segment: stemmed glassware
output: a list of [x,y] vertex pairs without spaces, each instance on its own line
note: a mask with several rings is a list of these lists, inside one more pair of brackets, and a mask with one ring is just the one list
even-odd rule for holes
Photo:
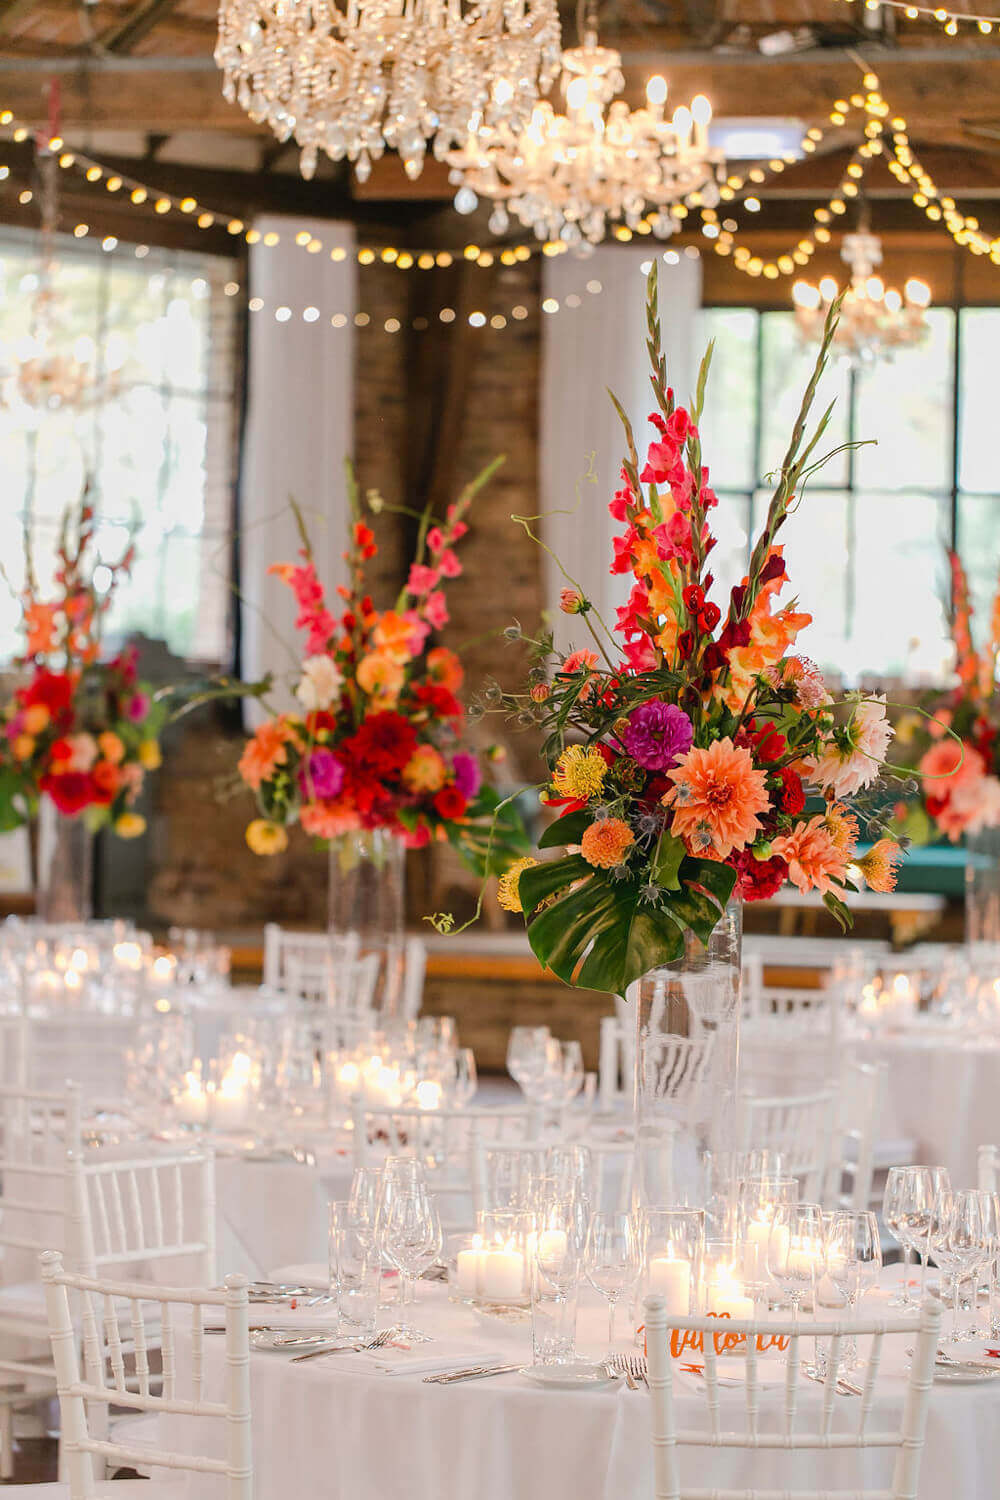
[[778,1206],[773,1216],[767,1246],[767,1267],[769,1275],[790,1300],[793,1308],[793,1320],[797,1323],[802,1302],[814,1296],[818,1279],[822,1276],[825,1262],[823,1222],[823,1213],[820,1205],[804,1203]]
[[948,1168],[915,1165],[905,1169],[905,1185],[900,1189],[901,1197],[896,1206],[896,1210],[904,1225],[904,1233],[908,1236],[921,1264],[921,1302],[926,1292],[926,1274],[929,1251],[929,1238],[935,1202],[942,1193],[950,1192],[951,1186]]
[[633,1287],[641,1272],[642,1254],[638,1235],[631,1215],[619,1212],[596,1212],[591,1217],[584,1252],[584,1271],[592,1286],[609,1300],[609,1349],[613,1347],[615,1308],[622,1295]]
[[[877,1217],[871,1211],[838,1211],[827,1217],[824,1244],[826,1273],[836,1290],[843,1296],[852,1312],[868,1289],[876,1285],[882,1268],[882,1253]],[[853,1338],[842,1345],[842,1362],[845,1368],[852,1368],[855,1360],[855,1345]]]
[[935,1203],[929,1235],[930,1248],[937,1263],[952,1279],[952,1329],[948,1342],[960,1342],[962,1337],[959,1328],[960,1288],[965,1275],[976,1275],[988,1258],[991,1240],[991,1226],[989,1220],[991,1195],[974,1190],[941,1193]]
[[572,1361],[575,1355],[576,1310],[580,1268],[581,1244],[574,1216],[572,1196],[552,1197],[544,1210],[537,1214],[531,1275],[533,1359],[535,1363],[564,1363]]
[[350,1222],[357,1237],[370,1251],[374,1245],[376,1219],[383,1176],[382,1169],[362,1166],[354,1169],[347,1206]]
[[883,1202],[883,1220],[903,1249],[903,1279],[900,1292],[890,1297],[888,1307],[910,1310],[917,1306],[916,1300],[911,1296],[909,1288],[909,1271],[915,1246],[911,1231],[910,1212],[920,1185],[913,1175],[922,1173],[925,1169],[918,1167],[893,1167],[888,1171]]
[[545,1072],[546,1060],[546,1046],[551,1037],[548,1026],[514,1026],[511,1031],[508,1043],[506,1060],[508,1071],[528,1099],[533,1098],[535,1088]]
[[[404,1306],[413,1300],[413,1287],[416,1279],[435,1262],[442,1248],[442,1233],[439,1217],[431,1196],[422,1182],[394,1188],[386,1178],[383,1183],[376,1223],[376,1248],[398,1271],[401,1278],[401,1302]],[[429,1337],[405,1322],[400,1326],[400,1336],[412,1343],[426,1342]]]

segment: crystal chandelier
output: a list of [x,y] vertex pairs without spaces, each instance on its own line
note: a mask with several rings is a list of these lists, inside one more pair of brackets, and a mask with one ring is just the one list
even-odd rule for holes
[[[891,359],[895,350],[920,343],[929,332],[925,312],[931,301],[931,289],[917,277],[906,280],[903,291],[887,287],[876,272],[883,258],[880,239],[866,228],[844,236],[841,256],[852,272],[833,342],[843,357],[857,367],[871,366],[880,358]],[[804,340],[821,341],[827,312],[839,289],[834,277],[824,277],[817,286],[799,280],[792,288],[796,323]]]
[[301,148],[300,168],[305,178],[313,177],[320,149],[336,162],[347,157],[362,182],[387,146],[397,151],[411,180],[420,175],[429,141],[437,159],[464,140],[473,117],[517,131],[526,124],[541,93],[549,89],[558,74],[561,38],[556,0],[345,0],[341,9],[335,0],[221,0],[215,60],[224,73],[223,93],[259,123],[266,122],[281,142],[294,138]]
[[41,208],[40,259],[31,308],[30,332],[15,341],[9,355],[0,361],[0,404],[8,410],[39,413],[82,405],[96,393],[93,340],[83,337],[70,342],[61,325],[60,300],[54,286],[56,266],[55,238],[58,222],[57,162],[50,152],[40,152],[38,157]]
[[696,193],[707,207],[718,202],[717,178],[723,165],[723,154],[707,144],[711,105],[703,94],[666,117],[667,83],[660,75],[648,80],[645,107],[630,111],[625,100],[618,97],[625,89],[619,52],[599,45],[592,16],[583,29],[583,44],[563,52],[561,86],[566,113],[558,114],[546,100],[535,105],[528,128],[520,133],[505,122],[475,121],[462,148],[448,153],[452,179],[467,207],[475,206],[471,192],[496,202],[489,226],[497,235],[507,231],[510,211],[540,239],[560,239],[571,246],[602,241],[609,221],[621,221],[633,229],[648,212],[655,232],[664,239],[681,225],[670,209]]

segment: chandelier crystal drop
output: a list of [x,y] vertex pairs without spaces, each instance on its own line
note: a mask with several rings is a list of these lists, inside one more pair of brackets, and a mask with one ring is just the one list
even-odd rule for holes
[[411,180],[420,176],[429,142],[437,159],[464,140],[473,118],[516,132],[527,124],[540,95],[551,87],[559,71],[561,36],[556,0],[344,0],[343,8],[333,0],[221,0],[215,60],[224,73],[223,96],[238,103],[256,123],[267,123],[281,142],[294,139],[301,148],[300,169],[306,179],[314,175],[320,150],[336,161],[348,158],[362,182],[388,146],[397,151]]
[[633,229],[649,213],[655,234],[666,239],[682,222],[671,209],[694,195],[702,205],[712,207],[718,202],[717,179],[723,167],[723,153],[707,144],[711,107],[704,95],[666,115],[667,82],[659,75],[648,80],[645,106],[632,111],[620,96],[625,88],[619,52],[599,45],[592,25],[584,33],[583,44],[563,52],[561,87],[566,113],[558,113],[547,100],[536,104],[526,130],[519,132],[506,123],[477,118],[461,148],[448,153],[452,184],[496,202],[489,226],[497,235],[507,231],[511,213],[540,239],[578,245],[602,241],[610,223],[621,222]]
[[[929,332],[925,314],[931,300],[931,289],[918,278],[907,279],[902,290],[887,288],[877,270],[882,260],[881,240],[867,230],[845,235],[840,255],[852,272],[833,343],[843,358],[858,368],[869,367],[881,358],[891,359],[895,350],[919,344]],[[835,278],[826,276],[817,286],[799,280],[792,288],[796,322],[804,341],[821,341],[826,315],[839,290]]]

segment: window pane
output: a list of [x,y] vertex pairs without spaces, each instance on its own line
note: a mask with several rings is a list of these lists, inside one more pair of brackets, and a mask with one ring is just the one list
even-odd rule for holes
[[853,552],[853,603],[844,666],[853,680],[864,674],[905,676],[907,680],[941,680],[947,669],[948,654],[945,603],[947,596],[947,548],[951,504],[946,496],[861,493],[855,498]]
[[714,339],[715,343],[707,391],[706,407],[700,426],[704,459],[709,467],[712,485],[717,491],[726,488],[750,490],[756,481],[754,472],[757,411],[756,369],[758,313],[751,309],[712,308],[701,312],[696,349],[700,352]]
[[995,370],[997,342],[1000,337],[1000,308],[969,308],[961,312],[960,373],[960,409],[959,488],[975,491],[986,491],[997,483],[996,406]]
[[[5,480],[0,519],[9,542],[5,563],[15,589],[24,568],[16,540],[26,519],[30,524],[41,587],[50,589],[59,519],[79,494],[85,473],[92,475],[99,549],[110,560],[124,551],[132,518],[139,517],[138,559],[132,578],[121,585],[108,621],[109,636],[138,627],[164,640],[173,651],[215,661],[225,660],[230,596],[227,547],[233,438],[232,369],[236,346],[232,304],[221,289],[232,273],[231,261],[184,252],[149,251],[139,259],[128,246],[106,254],[95,245],[59,238],[56,267],[56,336],[94,367],[103,399],[86,401],[80,409],[42,410],[0,406],[0,458]],[[19,343],[32,333],[39,271],[37,236],[0,230],[0,374],[17,371]],[[0,659],[18,650],[17,612],[3,590],[0,599]]]
[[748,530],[751,499],[748,494],[719,494],[719,506],[710,513],[710,525],[718,543],[709,558],[708,567],[716,581],[709,594],[725,613],[728,606],[730,589],[739,583],[746,572],[749,557]]
[[892,361],[883,360],[858,375],[856,386],[855,438],[877,440],[855,452],[855,481],[860,489],[950,489],[952,453],[952,378],[954,314],[951,309],[931,309],[927,315],[929,335],[919,347],[901,350]]
[[975,617],[973,623],[973,636],[977,645],[982,645],[988,632],[1000,565],[1000,495],[980,495],[960,496],[958,523],[959,550],[967,572]]
[[[763,373],[761,403],[762,429],[762,471],[758,478],[764,484],[767,475],[777,469],[785,454],[802,398],[814,366],[819,345],[802,343],[792,313],[775,312],[763,316]],[[817,421],[831,401],[837,400],[827,431],[816,452],[818,458],[847,441],[849,416],[849,378],[847,366],[834,361],[827,369],[817,391],[812,410],[812,425]],[[825,485],[847,483],[847,455],[842,455],[825,466],[818,478]]]
[[[782,596],[785,603],[797,598],[803,609],[813,615],[813,623],[799,636],[798,648],[824,668],[840,670],[847,618],[848,582],[848,503],[845,494],[810,488],[797,511],[787,519],[776,540],[782,546],[789,579]],[[759,491],[754,500],[754,524],[752,541],[756,539],[770,500],[769,491]]]

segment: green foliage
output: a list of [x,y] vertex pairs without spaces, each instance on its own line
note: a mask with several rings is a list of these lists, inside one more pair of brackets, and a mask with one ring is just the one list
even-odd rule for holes
[[449,841],[469,868],[480,877],[502,874],[516,859],[531,853],[531,845],[515,798],[502,799],[494,788],[485,784],[470,804],[462,822],[450,822],[445,825]]

